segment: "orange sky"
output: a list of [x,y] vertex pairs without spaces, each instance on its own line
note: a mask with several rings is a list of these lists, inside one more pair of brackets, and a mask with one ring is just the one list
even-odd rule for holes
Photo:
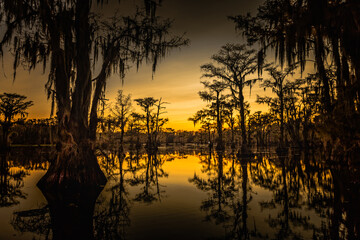
[[[173,29],[176,34],[186,33],[191,42],[190,45],[179,50],[175,49],[159,65],[153,80],[150,66],[143,65],[138,72],[134,69],[130,70],[126,76],[124,86],[116,74],[110,78],[107,85],[106,96],[110,101],[114,101],[118,89],[123,89],[125,94],[131,94],[133,99],[147,97],[163,98],[163,100],[170,103],[167,107],[167,116],[170,120],[166,127],[170,127],[175,129],[194,130],[193,124],[186,120],[206,104],[199,99],[198,91],[202,90],[200,65],[210,62],[210,56],[218,51],[225,43],[243,43],[242,39],[235,30],[233,23],[228,20],[226,16],[246,13],[255,10],[262,0],[251,1],[241,0],[196,0],[163,0],[163,6],[158,10],[159,15],[171,18],[175,20]],[[0,82],[1,92],[14,92],[25,95],[34,102],[34,106],[29,109],[29,118],[50,116],[50,101],[47,101],[45,90],[47,75],[42,73],[41,67],[30,73],[19,68],[15,82],[12,81],[11,58],[5,53],[4,62],[4,68],[0,67]],[[250,98],[248,89],[245,90],[245,99],[251,103],[252,111],[257,111],[265,108],[254,103],[257,94],[264,95],[264,90],[254,86]],[[106,13],[113,9],[111,0],[108,6],[100,10]],[[138,0],[127,0],[127,7],[134,5]]]

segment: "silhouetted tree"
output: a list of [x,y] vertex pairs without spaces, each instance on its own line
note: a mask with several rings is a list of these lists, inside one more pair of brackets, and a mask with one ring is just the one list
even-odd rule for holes
[[216,148],[219,150],[223,150],[224,148],[223,137],[223,126],[224,118],[225,104],[225,100],[227,96],[222,92],[226,89],[226,85],[223,82],[215,80],[212,81],[214,82],[203,81],[202,83],[206,89],[209,89],[206,91],[200,91],[199,94],[201,99],[210,103],[208,107],[210,111],[215,113],[216,121],[217,135],[217,144]]
[[160,116],[166,112],[161,111],[166,108],[163,106],[166,102],[162,102],[162,99],[156,99],[152,97],[143,98],[135,99],[135,101],[143,110],[144,114],[139,114],[138,117],[142,120],[146,130],[147,137],[147,141],[146,146],[149,151],[156,150],[158,146],[157,137],[160,130],[163,126],[168,120],[167,118],[161,118]]
[[211,134],[212,129],[215,128],[216,124],[215,122],[214,124],[215,119],[215,115],[213,109],[209,109],[205,108],[196,112],[193,117],[188,118],[188,120],[193,122],[195,127],[197,123],[201,123],[201,130],[202,130],[207,133],[208,139],[208,143],[211,148],[213,145]]
[[133,112],[132,114],[131,112],[131,117],[129,123],[130,141],[130,148],[134,147],[133,146],[133,140],[134,136],[136,136],[136,140],[135,147],[137,149],[141,148],[140,137],[141,132],[144,128],[142,124],[142,117],[140,114]]
[[2,146],[6,148],[8,145],[8,138],[11,128],[16,122],[23,121],[27,114],[27,109],[34,104],[32,101],[26,101],[26,96],[21,95],[13,93],[4,93],[0,95],[0,124],[2,128],[3,139],[2,140]]
[[161,97],[157,102],[156,107],[156,113],[153,118],[154,118],[154,124],[153,141],[156,147],[161,144],[160,143],[158,137],[158,136],[162,130],[163,126],[169,121],[168,118],[162,118],[160,117],[161,115],[167,113],[163,111],[167,108],[163,105],[166,104],[167,104],[167,102],[163,102]]
[[123,142],[125,130],[125,128],[129,120],[130,113],[131,109],[131,96],[129,95],[124,95],[122,90],[118,90],[118,94],[116,98],[115,106],[112,110],[112,112],[116,119],[118,125],[120,129],[120,142],[122,148],[123,146]]
[[255,50],[249,50],[246,45],[234,44],[228,44],[223,46],[219,52],[210,58],[215,62],[203,65],[200,67],[204,72],[203,77],[216,78],[223,80],[229,87],[239,109],[240,115],[240,123],[242,138],[242,147],[245,152],[247,148],[247,139],[245,121],[245,111],[243,90],[245,86],[250,86],[258,79],[248,79],[249,75],[255,73],[257,69],[257,58],[255,54]]
[[[299,63],[303,72],[308,60],[315,61],[318,79],[321,86],[317,94],[321,97],[322,106],[325,110],[323,114],[323,124],[334,139],[341,139],[341,144],[348,149],[354,149],[354,132],[359,132],[358,124],[352,124],[359,120],[359,108],[354,108],[355,104],[359,105],[360,89],[360,48],[358,42],[360,38],[359,23],[360,19],[359,14],[354,14],[360,10],[360,2],[352,0],[339,1],[321,0],[297,0],[293,1],[285,0],[266,0],[258,9],[257,15],[253,17],[249,14],[230,18],[236,23],[236,27],[243,32],[249,44],[260,44],[258,55],[260,68],[269,49],[275,50],[275,55],[282,66],[286,62],[288,66]],[[334,74],[336,98],[332,98],[332,88],[328,65],[333,68]],[[328,125],[338,126],[333,128]]]
[[257,147],[264,146],[268,145],[270,140],[268,135],[269,135],[272,125],[274,121],[274,116],[269,113],[263,113],[260,111],[258,111],[249,116],[250,122],[250,126],[251,130],[249,131],[254,131],[256,136]]
[[262,82],[260,86],[264,88],[264,89],[269,88],[271,89],[273,93],[275,93],[279,100],[280,130],[280,147],[284,147],[284,101],[286,89],[286,78],[290,75],[294,74],[294,70],[295,66],[287,68],[283,71],[277,69],[277,67],[269,67],[265,70],[268,72],[271,77],[271,79],[266,79]]
[[233,99],[229,99],[231,100],[226,101],[224,105],[225,109],[224,114],[224,120],[230,129],[231,133],[230,144],[231,144],[231,148],[234,149],[235,147],[235,135],[237,127],[237,118],[235,112],[236,103],[235,102]]
[[[41,183],[48,186],[66,183],[104,183],[105,179],[98,166],[93,150],[97,126],[97,114],[98,104],[103,95],[107,80],[113,72],[118,72],[122,79],[129,64],[134,63],[138,66],[145,60],[153,63],[154,72],[159,59],[164,57],[170,49],[179,47],[189,42],[181,37],[168,37],[171,24],[171,20],[162,20],[155,16],[157,1],[145,0],[145,9],[138,10],[134,17],[125,17],[117,15],[109,19],[99,18],[91,12],[92,6],[104,1],[59,1],[25,0],[27,1],[9,1],[1,2],[1,13],[7,28],[0,42],[0,49],[2,54],[5,46],[11,45],[15,55],[14,62],[14,78],[17,67],[22,63],[32,71],[39,62],[43,64],[44,69],[49,68],[49,79],[46,85],[48,92],[48,96],[53,96],[56,101],[58,125],[59,142],[58,146],[59,152],[57,160],[53,162],[46,175],[42,178]],[[99,74],[93,78],[94,72],[91,68],[101,64]]]

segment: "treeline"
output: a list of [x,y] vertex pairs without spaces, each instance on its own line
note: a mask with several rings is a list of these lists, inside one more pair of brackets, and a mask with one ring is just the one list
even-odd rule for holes
[[[197,112],[190,120],[201,125],[201,129],[209,133],[209,142],[215,141],[218,149],[224,149],[222,129],[227,128],[234,134],[239,133],[242,152],[247,152],[253,140],[259,145],[267,145],[270,132],[276,133],[278,149],[283,150],[290,146],[302,147],[325,146],[333,155],[339,153],[350,155],[359,151],[360,121],[360,47],[359,43],[360,35],[359,18],[360,2],[350,0],[344,1],[312,0],[300,1],[278,0],[267,0],[260,6],[255,17],[250,14],[229,17],[235,24],[237,30],[241,32],[248,44],[227,44],[211,57],[211,62],[202,66],[203,76],[212,81],[203,81],[204,91],[199,92],[200,98],[209,103],[207,107]],[[256,84],[269,92],[265,96],[257,96],[257,102],[269,106],[269,112],[261,112],[251,113],[249,104],[244,97],[244,88],[252,88]],[[216,131],[216,138],[211,141],[211,131]],[[315,66],[313,72],[308,70],[313,62]]]
[[[201,131],[192,131],[176,130],[166,127],[166,123],[168,123],[168,118],[163,117],[166,112],[166,103],[161,99],[156,99],[152,97],[142,98],[132,100],[130,95],[124,94],[122,90],[119,90],[116,98],[110,103],[104,102],[99,109],[99,121],[97,129],[97,138],[101,141],[97,144],[102,147],[119,148],[123,149],[123,147],[140,149],[144,146],[149,150],[154,150],[161,145],[166,146],[183,146],[191,144],[201,144],[205,145],[209,144],[209,133]],[[49,118],[27,119],[27,109],[33,105],[32,101],[27,101],[27,97],[22,95],[16,94],[5,93],[0,95],[1,116],[0,127],[0,134],[3,142],[2,146],[31,145],[43,146],[46,145],[55,145],[58,141],[58,121],[56,117]],[[233,144],[237,140],[233,136],[233,132],[224,129],[224,137],[229,140],[225,144],[229,145]],[[211,139],[215,138],[215,133],[211,131],[210,136]],[[133,110],[135,106],[138,106],[138,111]]]
[[[131,149],[138,149],[144,146],[147,150],[154,151],[160,146],[183,146],[191,144],[202,144],[207,145],[209,142],[208,133],[200,131],[192,131],[176,130],[165,126],[169,119],[163,116],[166,112],[166,103],[161,99],[156,99],[152,97],[140,98],[132,100],[130,95],[124,94],[122,90],[119,90],[115,101],[111,103],[103,103],[100,111],[99,118],[98,133],[99,145],[103,148],[118,148],[123,149],[125,145]],[[225,131],[225,135],[231,136],[230,131]],[[214,134],[212,131],[211,138],[214,138]],[[137,106],[138,111],[133,110]],[[231,141],[226,144],[232,145]]]
[[[131,148],[140,148],[142,145],[142,139],[141,134],[146,136],[145,144],[146,143],[145,147],[149,150],[156,150],[160,144],[159,137],[163,131],[164,125],[168,122],[168,118],[163,117],[166,108],[164,104],[168,104],[161,99],[156,99],[152,97],[134,99],[134,101],[141,111],[136,112],[132,107],[133,103],[130,95],[125,95],[122,90],[118,90],[116,101],[112,104],[103,103],[98,122],[99,122],[98,126],[99,138],[101,139],[100,144],[109,144],[117,139],[116,145],[120,148],[123,149],[125,135],[128,135],[128,140]],[[117,137],[113,138],[115,134]]]
[[[134,99],[134,102],[139,106],[140,112],[134,111],[131,97],[119,90],[116,99],[112,104],[107,104],[104,100],[99,110],[100,114],[97,125],[98,139],[106,140],[106,144],[116,141],[121,148],[124,143],[124,136],[128,136],[128,142],[135,147],[140,148],[144,142],[147,148],[154,149],[160,144],[159,138],[168,119],[163,117],[166,103],[161,100],[150,97]],[[0,123],[2,139],[2,146],[7,146],[10,144],[36,144],[40,145],[47,144],[54,144],[58,142],[58,118],[27,119],[27,109],[33,105],[32,101],[26,101],[27,96],[5,93],[0,95]],[[146,136],[144,141],[142,141],[142,135]],[[103,140],[100,144],[104,144]],[[175,132],[172,129],[171,133]]]
[[[303,79],[294,79],[296,66],[282,69],[269,64],[265,69],[267,78],[263,79],[260,75],[247,80],[246,76],[254,73],[257,68],[257,58],[254,50],[247,50],[246,45],[232,44],[226,44],[218,54],[213,56],[212,59],[222,58],[214,63],[203,65],[204,77],[219,78],[211,81],[202,81],[205,90],[199,92],[200,98],[209,103],[206,107],[198,111],[189,120],[195,124],[200,124],[200,131],[207,133],[209,145],[216,143],[217,149],[223,149],[226,141],[230,139],[232,149],[236,148],[238,144],[249,147],[256,146],[262,147],[272,145],[300,147],[308,147],[320,143],[320,129],[316,128],[316,124],[322,116],[321,99],[319,92],[321,87],[315,74],[311,74]],[[245,86],[251,87],[259,81],[258,87],[267,91],[265,96],[257,96],[256,103],[268,105],[269,112],[256,111],[252,114],[250,105],[245,99],[243,91]],[[238,68],[247,71],[234,73],[227,70],[243,58],[252,58],[251,64],[243,65],[239,64]],[[224,131],[230,132],[229,136],[223,136]],[[230,60],[231,55],[237,56]]]

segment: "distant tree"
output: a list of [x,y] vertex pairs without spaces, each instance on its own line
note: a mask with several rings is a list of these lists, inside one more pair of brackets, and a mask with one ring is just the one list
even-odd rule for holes
[[255,73],[257,69],[257,57],[254,50],[249,50],[246,45],[234,44],[228,44],[223,46],[219,52],[210,58],[215,62],[200,66],[204,73],[203,77],[215,78],[213,77],[223,80],[229,87],[233,97],[236,101],[237,108],[239,106],[240,118],[240,123],[242,138],[242,147],[244,151],[247,147],[247,140],[245,120],[245,110],[243,90],[245,86],[250,86],[259,78],[248,79],[249,75]]
[[103,133],[110,133],[110,134],[114,133],[115,130],[117,126],[117,119],[113,116],[109,114],[107,116],[99,117],[100,129],[101,129]]
[[3,137],[2,141],[2,145],[6,147],[8,146],[8,137],[12,126],[16,123],[23,120],[27,115],[27,109],[34,104],[32,101],[26,101],[27,97],[25,96],[13,93],[4,93],[0,95],[0,124],[2,128]]
[[300,92],[299,92],[302,109],[301,117],[302,121],[302,126],[303,146],[306,148],[310,146],[310,142],[314,142],[315,134],[316,130],[315,129],[315,124],[321,112],[321,98],[319,92],[320,87],[317,78],[316,74],[309,74],[306,80],[306,84],[300,88]]
[[[255,132],[256,141],[258,147],[263,146],[264,146],[270,142],[268,138],[269,133],[274,120],[272,114],[268,113],[263,113],[260,111],[258,111],[250,115],[249,120],[250,118],[250,127],[251,131]],[[267,143],[266,139],[267,140],[269,141]]]
[[192,121],[194,124],[195,127],[199,122],[201,125],[201,130],[203,130],[206,134],[207,132],[208,143],[211,148],[213,144],[213,143],[211,135],[212,129],[216,127],[216,123],[214,122],[216,118],[214,113],[213,109],[212,109],[204,108],[206,109],[202,109],[196,112],[193,117],[188,118],[188,121]]
[[226,101],[224,107],[225,105],[224,118],[225,122],[228,126],[230,128],[231,134],[231,148],[234,149],[235,147],[235,134],[237,126],[237,118],[235,113],[235,109],[236,103],[233,98],[230,100]]
[[152,97],[146,97],[148,98],[135,99],[135,101],[142,109],[144,113],[145,114],[140,115],[141,119],[143,119],[144,122],[147,135],[147,141],[148,147],[151,146],[152,142],[152,120],[153,108],[157,100]]
[[292,82],[288,83],[288,88],[287,93],[285,99],[286,127],[287,132],[293,145],[300,147],[301,145],[301,125],[302,119],[301,112],[302,108],[299,95],[300,88],[301,84],[301,80],[298,82]]
[[[275,116],[279,125],[280,129],[279,140],[280,148],[284,145],[284,133],[285,128],[290,136],[294,143],[298,143],[300,139],[300,124],[301,118],[300,114],[301,106],[300,107],[298,92],[300,88],[304,83],[303,79],[298,79],[294,81],[285,81],[286,74],[281,72],[282,71],[276,73],[280,75],[273,75],[274,77],[273,80],[266,80],[263,84],[264,87],[271,87],[276,96],[272,97],[268,96],[262,97],[257,96],[257,102],[261,104],[267,104],[270,108],[270,113]],[[275,71],[273,74],[278,70],[271,69]]]
[[140,138],[141,131],[143,130],[142,119],[142,115],[138,114],[140,113],[132,112],[130,116],[129,125],[128,123],[130,135],[130,146],[131,150],[134,146],[133,147],[134,136],[136,136],[136,139],[135,148],[138,149],[141,147]]
[[293,75],[294,73],[295,66],[294,66],[287,68],[283,71],[278,69],[277,67],[271,66],[266,69],[266,70],[269,74],[272,77],[269,79],[265,79],[260,86],[264,88],[265,89],[269,88],[271,89],[273,93],[275,93],[279,101],[280,133],[280,147],[284,147],[284,103],[285,93],[288,89],[290,85],[286,85],[287,82],[286,79],[289,75]]
[[19,144],[53,144],[56,136],[54,134],[56,131],[57,123],[55,118],[41,118],[39,119],[28,119],[23,122],[21,119],[21,124],[17,124],[17,125],[13,127],[13,130],[16,134],[11,137],[12,142]]
[[169,143],[174,143],[175,137],[175,129],[171,128],[166,128],[166,132],[165,130],[166,136],[166,145],[171,144]]
[[161,115],[165,113],[163,111],[165,102],[162,102],[162,99],[156,99],[152,97],[143,98],[135,99],[135,101],[142,109],[144,113],[139,115],[140,119],[142,119],[145,126],[147,137],[147,145],[148,150],[152,151],[157,149],[158,142],[157,136],[161,129],[168,120],[167,118],[161,118]]
[[118,90],[118,96],[117,94],[115,105],[113,109],[112,108],[112,113],[114,116],[120,129],[120,142],[122,148],[123,143],[125,128],[128,123],[131,111],[132,104],[131,103],[131,96],[129,95],[124,95],[123,91],[122,90]]
[[213,80],[212,82],[206,81],[201,82],[204,86],[207,89],[204,91],[200,91],[199,94],[201,99],[205,101],[209,102],[208,108],[213,112],[215,113],[216,121],[217,135],[217,149],[220,150],[224,148],[223,137],[223,128],[225,105],[225,100],[228,96],[223,93],[226,88],[227,87],[225,83],[221,81]]
[[162,129],[164,125],[168,122],[168,118],[161,118],[160,116],[165,113],[167,113],[162,110],[165,110],[164,104],[167,104],[167,102],[163,102],[162,99],[163,98],[160,98],[157,103],[156,106],[156,113],[154,116],[154,121],[155,127],[154,125],[153,141],[156,146],[160,144],[158,138],[158,136]]

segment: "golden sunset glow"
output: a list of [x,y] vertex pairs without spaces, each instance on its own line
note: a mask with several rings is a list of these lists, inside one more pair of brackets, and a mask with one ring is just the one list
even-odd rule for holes
[[[133,67],[127,73],[123,84],[116,74],[111,76],[106,86],[106,97],[110,102],[114,101],[118,90],[123,88],[124,94],[132,94],[132,99],[148,97],[161,98],[167,103],[165,116],[170,120],[165,126],[177,130],[194,130],[199,129],[187,120],[198,110],[207,105],[199,97],[198,92],[204,88],[200,82],[203,80],[200,65],[210,62],[209,58],[218,51],[220,47],[229,42],[243,42],[242,38],[234,29],[233,23],[226,19],[226,16],[239,14],[239,10],[243,12],[254,11],[261,0],[251,2],[227,0],[225,1],[210,1],[204,9],[202,4],[191,1],[164,1],[162,7],[158,9],[158,14],[166,18],[174,19],[174,34],[183,34],[190,39],[190,45],[171,51],[165,59],[159,63],[153,80],[150,65],[143,64],[138,71]],[[41,64],[31,74],[20,66],[17,71],[16,81],[12,82],[12,54],[6,53],[4,59],[4,68],[0,70],[0,84],[2,92],[14,92],[25,95],[34,102],[34,106],[29,109],[29,118],[46,118],[50,116],[51,101],[46,99],[45,86],[49,72],[43,73]],[[251,101],[252,111],[265,110],[266,108],[255,103],[257,93],[263,94],[263,90],[253,87],[251,96],[245,88],[246,101]],[[102,10],[96,9],[103,14],[108,15],[115,10],[110,1],[109,5],[104,5]],[[132,9],[138,1],[133,0],[119,4],[121,10],[121,6]]]
[[360,239],[360,40],[360,0],[51,0],[0,0],[0,172],[0,239],[18,240],[41,239],[71,240],[166,239],[176,240],[209,239],[247,240],[264,239],[318,239],[345,240]]

